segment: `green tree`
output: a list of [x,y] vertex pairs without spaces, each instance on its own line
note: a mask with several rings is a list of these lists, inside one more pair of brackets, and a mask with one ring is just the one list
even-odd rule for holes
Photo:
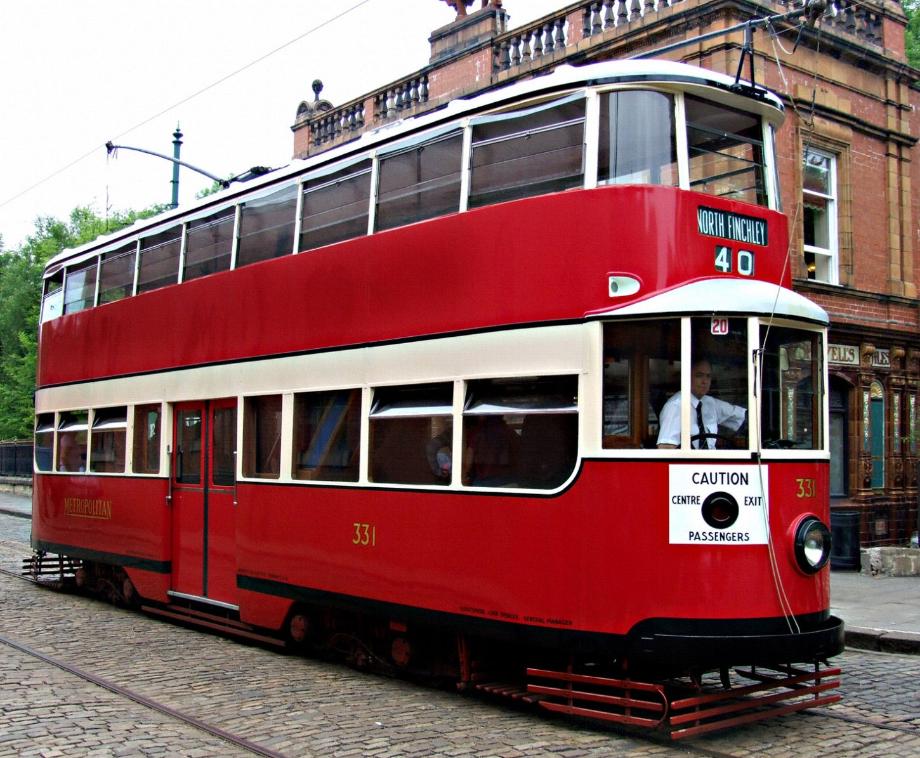
[[916,68],[920,68],[920,0],[904,0],[903,5],[908,18],[908,22],[905,39],[906,45],[906,53],[909,63]]
[[110,233],[133,223],[138,219],[156,215],[166,206],[155,206],[146,210],[117,212],[107,219],[99,216],[89,207],[74,208],[67,222],[49,217],[40,217],[35,222],[35,230],[18,249],[5,251],[0,243],[0,440],[32,437],[37,337],[42,285],[42,272],[48,261],[64,249],[82,245],[105,233]]

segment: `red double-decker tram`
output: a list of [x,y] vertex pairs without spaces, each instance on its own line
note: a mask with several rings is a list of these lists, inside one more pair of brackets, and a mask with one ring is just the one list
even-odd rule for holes
[[500,89],[383,130],[57,257],[45,270],[36,413],[33,546],[39,554],[72,558],[79,583],[159,613],[312,648],[341,650],[353,663],[452,679],[461,687],[510,692],[553,710],[625,724],[665,728],[677,737],[835,701],[838,671],[825,663],[842,649],[842,623],[829,614],[826,313],[790,289],[787,219],[779,210],[773,136],[784,115],[775,95],[693,67],[659,62],[616,62],[573,68]]

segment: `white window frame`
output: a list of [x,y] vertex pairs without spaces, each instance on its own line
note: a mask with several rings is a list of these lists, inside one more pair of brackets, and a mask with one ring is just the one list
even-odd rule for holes
[[[805,244],[803,235],[803,253],[811,253],[814,257],[815,268],[813,280],[834,285],[839,285],[839,253],[838,212],[839,194],[837,176],[837,155],[806,144],[803,149],[803,184],[802,188],[803,202],[810,197],[826,200],[827,206],[827,231],[829,247],[825,248]],[[829,160],[829,185],[831,190],[829,194],[809,190],[804,188],[804,166],[809,152]],[[804,235],[804,206],[803,208],[802,230]]]

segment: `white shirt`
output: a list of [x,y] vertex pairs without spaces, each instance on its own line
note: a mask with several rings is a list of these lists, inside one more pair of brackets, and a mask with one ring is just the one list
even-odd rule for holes
[[[708,395],[699,399],[691,394],[691,437],[699,433],[697,421],[697,404],[702,402],[702,412],[704,433],[717,434],[719,425],[724,425],[735,431],[739,429],[746,419],[746,409],[736,406]],[[681,392],[676,392],[663,406],[659,420],[659,433],[657,444],[665,444],[680,445],[680,404]],[[715,448],[715,438],[711,437],[701,440],[701,448]]]

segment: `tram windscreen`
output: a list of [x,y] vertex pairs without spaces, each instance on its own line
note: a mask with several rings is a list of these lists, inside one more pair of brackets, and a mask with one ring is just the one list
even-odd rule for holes
[[601,105],[598,180],[615,184],[637,183],[675,186],[679,183],[675,131],[673,96],[659,92],[639,90],[610,92],[603,97]]
[[687,95],[685,101],[691,189],[708,194],[767,206],[765,177],[763,134],[760,118],[752,114]]
[[823,445],[821,418],[821,408],[823,365],[823,348],[820,335],[814,332],[782,327],[764,327],[760,328],[762,351],[760,384],[761,388],[761,438],[763,448],[821,449]]

